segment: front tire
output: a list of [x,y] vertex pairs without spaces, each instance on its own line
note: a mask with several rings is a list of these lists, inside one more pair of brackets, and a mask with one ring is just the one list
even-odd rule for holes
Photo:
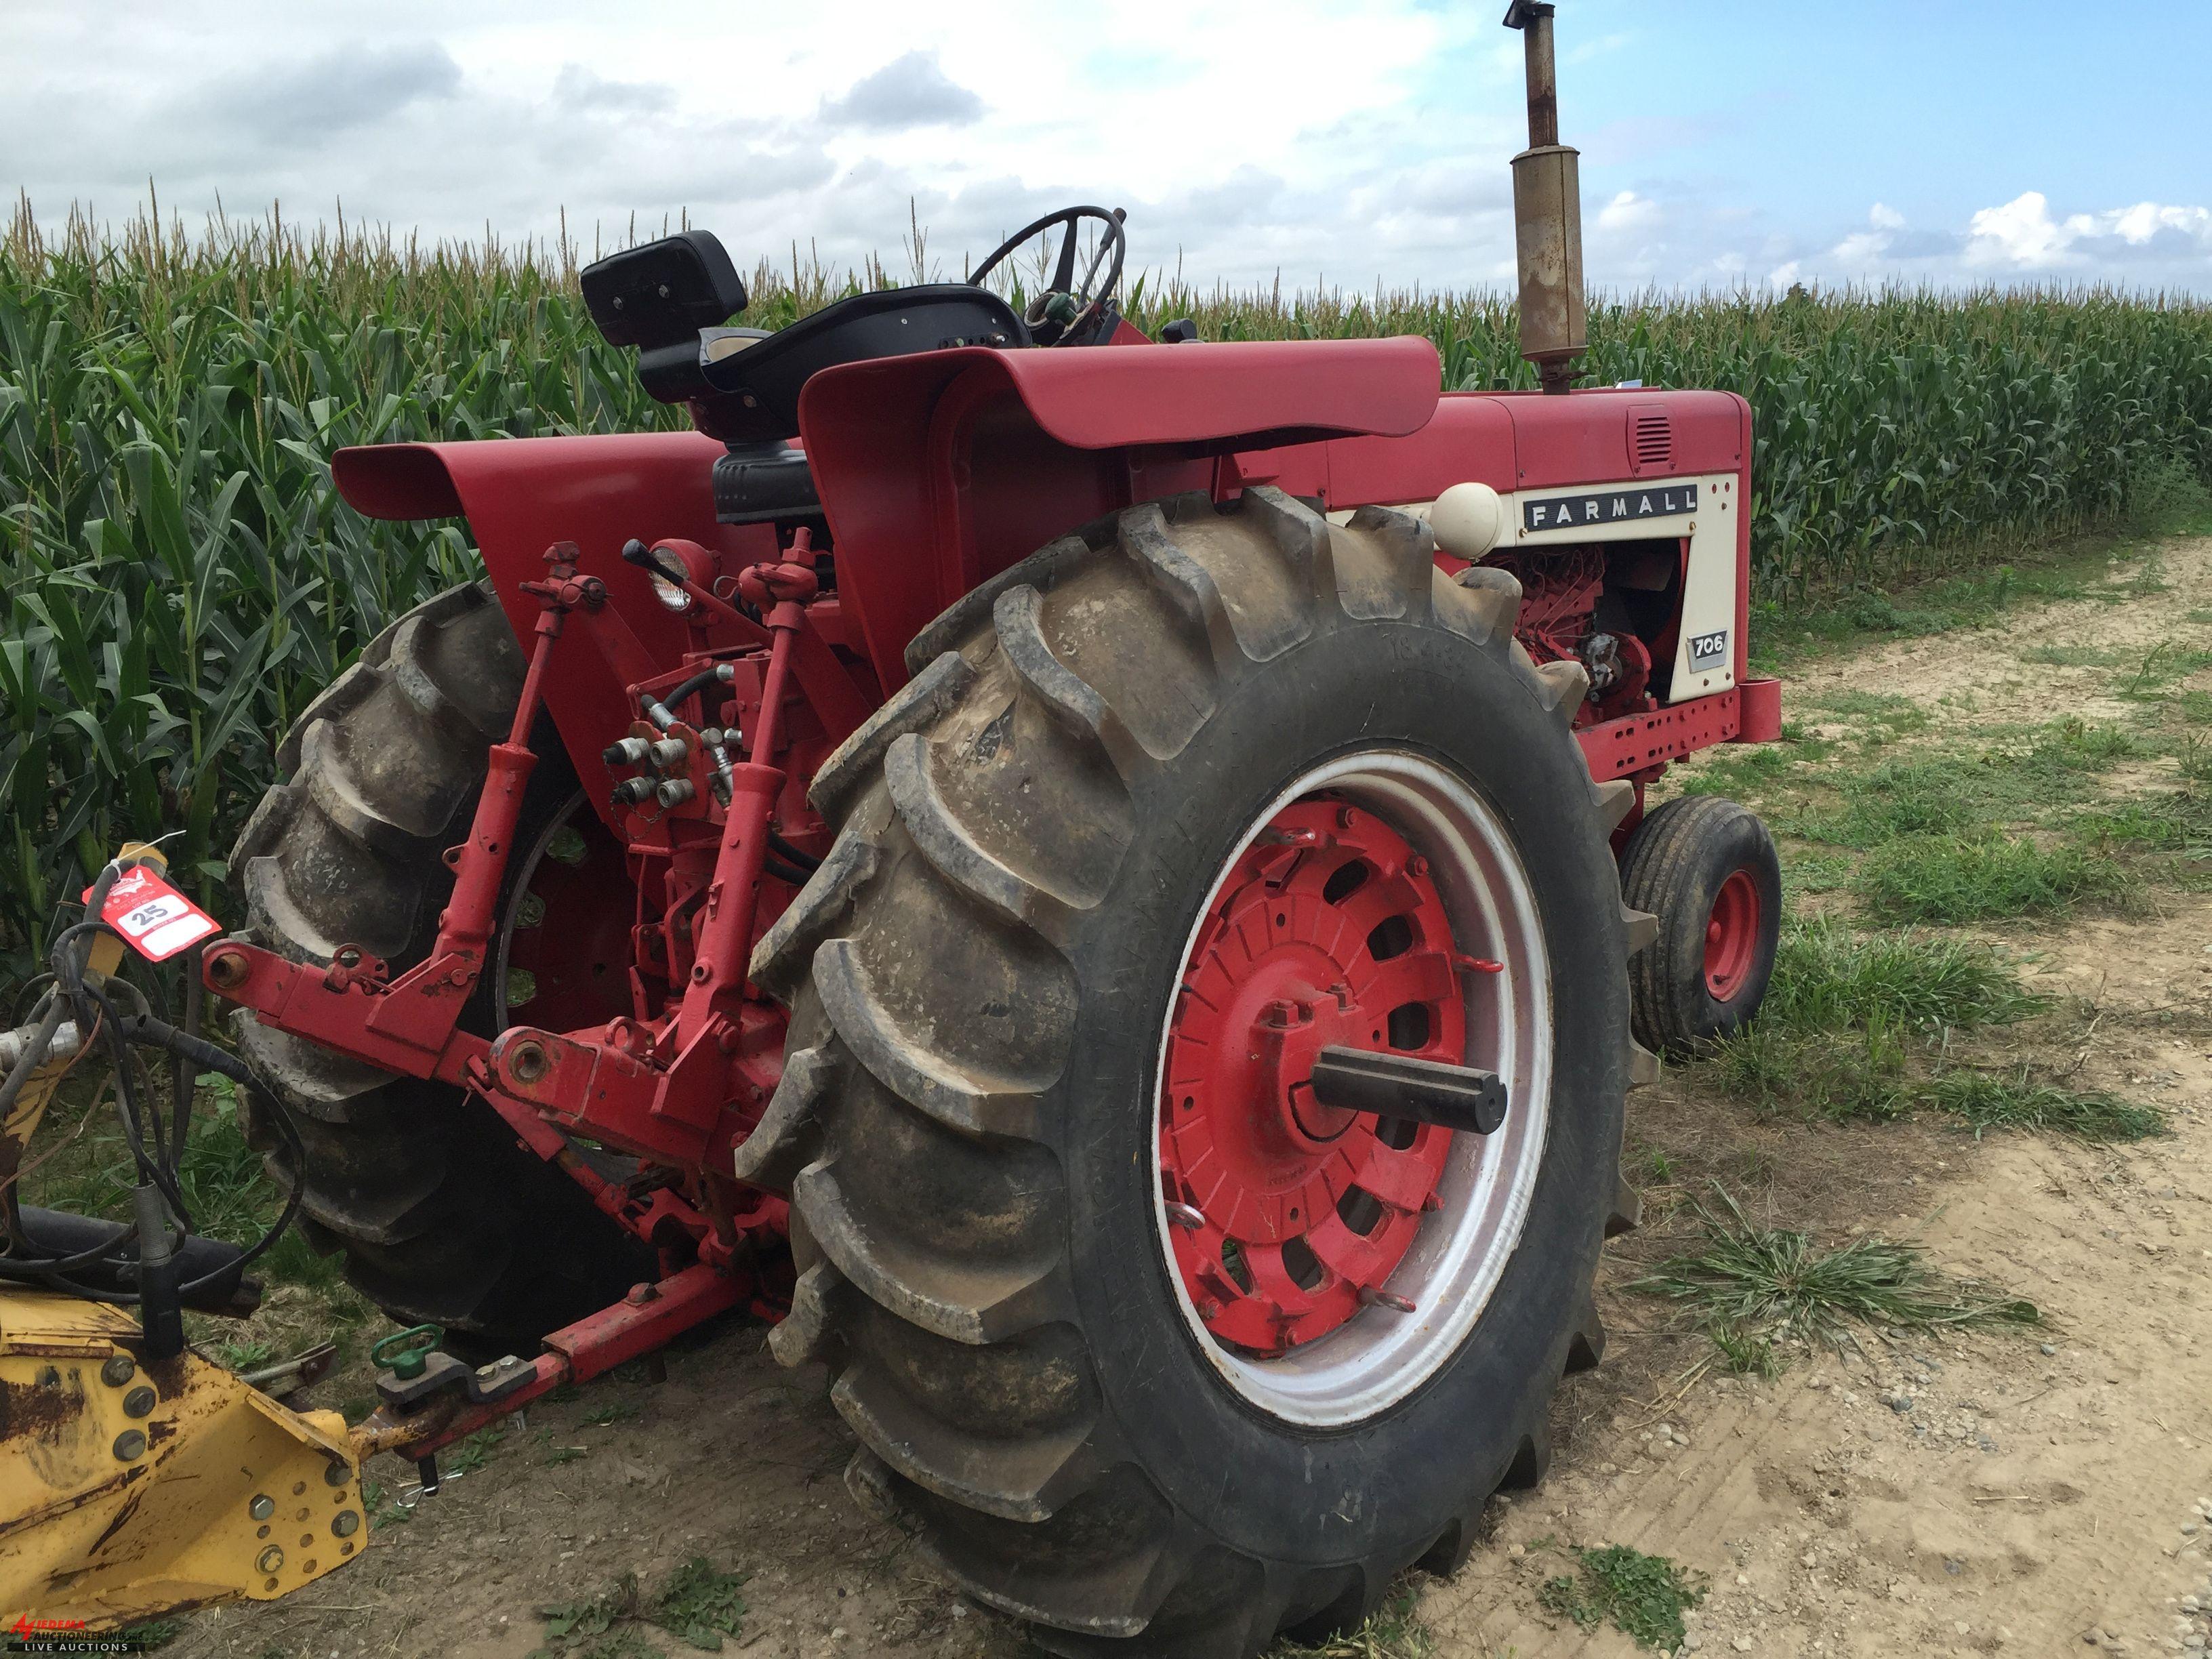
[[[1222,509],[1199,495],[1135,507],[1053,544],[959,602],[908,649],[916,677],[823,767],[812,794],[842,832],[823,868],[761,944],[753,974],[793,1010],[784,1084],[740,1158],[741,1175],[793,1191],[799,1288],[774,1344],[785,1363],[828,1359],[836,1404],[863,1442],[848,1480],[864,1504],[904,1518],[963,1589],[1021,1619],[1055,1652],[1251,1656],[1283,1631],[1355,1623],[1407,1565],[1457,1565],[1492,1491],[1540,1475],[1551,1392],[1571,1359],[1595,1360],[1591,1279],[1616,1200],[1628,1042],[1626,922],[1606,836],[1618,793],[1594,788],[1568,729],[1585,684],[1574,665],[1536,668],[1511,641],[1517,589],[1447,581],[1425,526],[1374,508],[1337,528],[1274,489],[1255,489]],[[1338,1306],[1297,1358],[1412,1319],[1447,1328],[1439,1340],[1378,1341],[1371,1382],[1312,1407],[1240,1382],[1200,1316],[1163,1215],[1162,1054],[1195,937],[1228,873],[1284,812],[1374,811],[1451,886],[1437,855],[1451,823],[1491,825],[1528,902],[1498,997],[1516,1012],[1501,1024],[1468,991],[1468,1063],[1488,1064],[1478,1030],[1525,1032],[1498,1051],[1528,1093],[1510,1109],[1540,1125],[1488,1273],[1441,1278],[1428,1314]],[[1445,1210],[1412,1223],[1444,1238],[1487,1153],[1474,1146],[1436,1187]],[[1480,892],[1437,905],[1463,955],[1486,945]],[[1391,1294],[1418,1279],[1419,1240],[1385,1273]],[[1455,991],[1431,998],[1447,1025]]]
[[1681,1056],[1704,1052],[1740,1031],[1758,1012],[1773,972],[1783,907],[1778,858],[1770,834],[1757,816],[1732,799],[1692,794],[1667,802],[1648,815],[1632,833],[1620,860],[1626,902],[1658,918],[1654,945],[1637,955],[1630,968],[1633,1028],[1638,1041],[1657,1051]]

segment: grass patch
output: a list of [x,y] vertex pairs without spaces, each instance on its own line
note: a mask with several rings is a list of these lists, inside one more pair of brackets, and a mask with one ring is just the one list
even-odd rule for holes
[[1864,1030],[1882,1023],[1928,1029],[1970,1028],[2017,1022],[2043,1006],[2042,1000],[2021,988],[2012,968],[1996,951],[1974,941],[1894,935],[1860,936],[1831,917],[1785,925],[1779,941],[1774,973],[1758,1019],[1760,1030],[1794,1032]]
[[1847,889],[1856,867],[1856,860],[1846,855],[1784,850],[1782,854],[1782,877],[1785,906],[1797,895],[1822,895]]
[[2071,667],[2091,666],[2106,667],[2115,666],[2130,659],[2128,654],[2111,647],[2066,643],[2046,643],[2028,647],[2018,653],[2021,661],[2031,664]]
[[1955,1068],[1931,1079],[1922,1095],[1928,1103],[1963,1121],[1978,1136],[1990,1129],[2046,1130],[2094,1142],[2132,1142],[2168,1134],[2166,1115],[2160,1109],[2100,1091],[2077,1091],[2027,1078]]
[[1885,762],[1852,775],[1826,777],[1844,796],[1840,810],[1802,814],[1784,826],[1811,840],[1863,852],[1911,836],[1972,833],[1990,824],[2033,817],[2055,804],[2086,799],[2092,792],[2094,779],[2121,762],[2148,752],[2143,741],[2123,728],[2069,719],[2016,732],[1978,752],[1953,751]]
[[1786,722],[1778,740],[1759,744],[1722,744],[1703,750],[1686,760],[1674,775],[1680,793],[1756,797],[1783,784],[1796,763],[1819,760],[1833,751],[1833,744],[1807,734],[1800,723]]
[[1911,1106],[1904,1045],[1895,1027],[1885,1019],[1876,1018],[1864,1030],[1850,1033],[1800,1032],[1761,1021],[1717,1045],[1712,1061],[1726,1089],[1764,1115],[1814,1116],[1835,1120],[1894,1121],[1907,1115]]
[[1703,1601],[1708,1590],[1705,1577],[1665,1559],[1618,1545],[1575,1550],[1577,1571],[1549,1578],[1537,1592],[1540,1605],[1588,1631],[1608,1621],[1642,1646],[1668,1653],[1679,1649],[1687,1637],[1682,1614]]
[[2087,900],[2124,898],[2139,884],[2131,872],[2083,847],[2066,842],[2047,848],[2033,841],[1999,835],[1945,833],[1911,836],[1875,848],[1861,866],[1852,886],[1874,920],[1887,923],[1923,922],[1952,926],[2032,915],[2059,915]]
[[658,1659],[659,1650],[643,1636],[641,1626],[651,1626],[669,1632],[698,1651],[722,1651],[724,1637],[739,1633],[747,1608],[742,1595],[744,1575],[717,1570],[706,1558],[695,1557],[673,1570],[656,1593],[647,1596],[635,1574],[623,1573],[599,1596],[538,1609],[545,1625],[546,1643],[532,1659],[550,1655],[569,1659]]
[[511,1425],[501,1423],[479,1431],[458,1442],[447,1455],[446,1471],[450,1475],[464,1475],[483,1469],[507,1437]]
[[1915,1330],[2025,1326],[2039,1322],[2035,1305],[1973,1281],[1952,1279],[1929,1267],[1919,1246],[1869,1236],[1825,1250],[1801,1231],[1755,1226],[1732,1195],[1716,1184],[1716,1204],[1692,1203],[1705,1237],[1696,1252],[1673,1256],[1626,1288],[1673,1302],[1698,1326],[1736,1341],[1771,1344],[1783,1338],[1840,1346],[1858,1326]]
[[2185,648],[2169,640],[2133,659],[2131,669],[2116,680],[2114,688],[2117,696],[2132,701],[2163,702],[2175,683],[2212,665],[2212,652]]
[[1416,1617],[1417,1591],[1403,1585],[1393,1592],[1381,1608],[1357,1628],[1312,1644],[1286,1640],[1269,1650],[1268,1659],[1430,1659],[1436,1654],[1435,1638]]
[[1888,736],[1900,736],[1916,732],[1928,726],[1932,717],[1929,710],[1913,699],[1899,694],[1884,694],[1845,687],[1808,695],[1799,700],[1799,708],[1851,720],[1880,729]]
[[2212,795],[2192,790],[2137,798],[2109,809],[2080,814],[2068,826],[2075,835],[2094,843],[2100,850],[2130,849],[2178,853],[2197,858],[2212,856]]

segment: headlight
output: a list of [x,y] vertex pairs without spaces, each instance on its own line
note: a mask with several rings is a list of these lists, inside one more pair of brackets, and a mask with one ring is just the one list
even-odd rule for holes
[[654,595],[665,608],[675,612],[683,612],[690,607],[693,601],[684,589],[659,573],[649,573],[649,579]]

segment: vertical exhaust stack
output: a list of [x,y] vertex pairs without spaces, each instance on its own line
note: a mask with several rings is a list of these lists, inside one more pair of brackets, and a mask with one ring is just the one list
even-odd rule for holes
[[1565,393],[1571,388],[1575,362],[1587,349],[1579,204],[1578,151],[1559,143],[1553,22],[1554,6],[1545,0],[1513,0],[1503,22],[1523,33],[1530,145],[1512,160],[1519,286],[1520,342],[1522,357],[1536,365],[1544,392]]

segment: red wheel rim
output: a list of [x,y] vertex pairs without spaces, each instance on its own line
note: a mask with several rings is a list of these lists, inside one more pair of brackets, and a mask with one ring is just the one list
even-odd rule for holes
[[1705,974],[1708,992],[1716,1000],[1728,1001],[1738,993],[1757,954],[1761,920],[1761,900],[1749,871],[1737,870],[1729,876],[1716,896],[1706,925],[1705,944]]
[[1372,811],[1316,797],[1279,811],[1229,870],[1187,956],[1170,1025],[1160,1109],[1160,1154],[1174,1263],[1206,1329],[1218,1340],[1259,1357],[1274,1357],[1337,1330],[1382,1296],[1382,1284],[1411,1249],[1445,1166],[1452,1132],[1326,1108],[1313,1100],[1307,1079],[1320,1048],[1333,1044],[1465,1063],[1468,1025],[1449,919],[1425,860]]
[[501,1024],[520,1024],[562,1033],[598,1027],[635,1012],[629,974],[638,899],[622,845],[580,795],[532,848],[505,927],[497,963]]

